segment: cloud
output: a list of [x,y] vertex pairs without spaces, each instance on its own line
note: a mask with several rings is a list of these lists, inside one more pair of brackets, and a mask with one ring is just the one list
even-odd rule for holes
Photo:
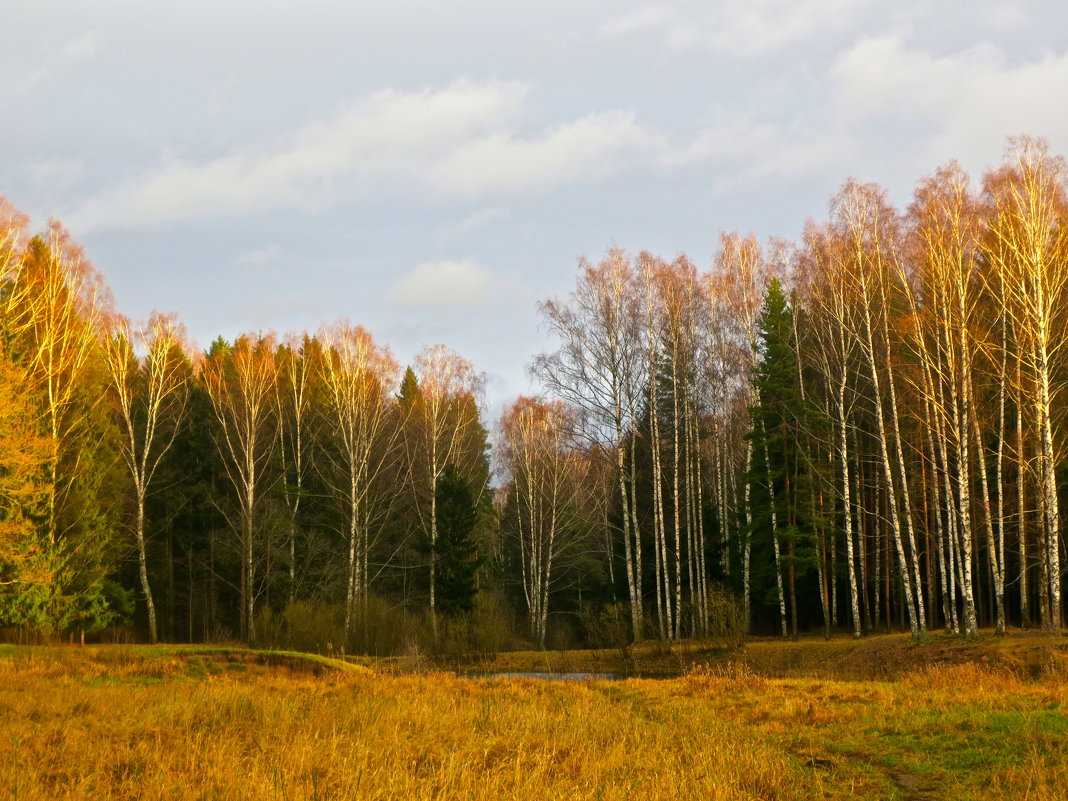
[[861,8],[870,4],[870,0],[728,0],[717,4],[710,14],[693,18],[663,5],[646,5],[628,13],[611,18],[600,25],[597,32],[602,38],[632,37],[640,34],[653,36],[673,50],[706,49],[728,55],[754,57],[778,50],[786,46],[847,27]]
[[446,260],[421,263],[391,287],[387,294],[389,300],[399,306],[409,308],[470,308],[479,306],[489,299],[494,283],[494,276],[472,259],[457,260]]
[[458,81],[444,88],[407,93],[389,90],[374,93],[326,120],[313,122],[278,140],[198,163],[175,161],[132,178],[88,200],[68,215],[80,229],[187,219],[203,219],[221,215],[319,204],[341,190],[339,184],[358,183],[384,177],[414,180],[456,148],[489,131],[498,130],[519,114],[526,88],[519,83]]
[[590,115],[556,128],[537,138],[523,138],[507,133],[497,133],[465,143],[435,166],[430,177],[439,190],[468,194],[480,194],[492,191],[540,189],[583,179],[603,177],[619,167],[632,154],[657,153],[664,145],[664,136],[638,124],[632,112],[609,112]]
[[373,94],[331,118],[311,123],[281,139],[198,163],[174,161],[130,179],[91,198],[66,215],[79,230],[246,213],[283,208],[317,207],[341,196],[370,192],[376,186],[414,187],[447,195],[474,195],[544,189],[556,185],[603,176],[620,167],[633,154],[658,149],[662,136],[639,125],[632,113],[619,111],[590,114],[531,136],[516,131],[527,88],[520,83],[460,81],[440,89],[406,93],[390,90]]
[[884,34],[860,39],[841,51],[833,60],[824,78],[825,93],[818,101],[799,109],[793,116],[779,118],[742,114],[728,121],[718,121],[664,152],[661,163],[670,168],[683,169],[690,165],[713,164],[717,170],[712,185],[721,192],[820,174],[840,180],[850,173],[891,181],[910,181],[953,157],[975,172],[986,168],[1011,134],[1031,134],[1046,137],[1057,143],[1068,141],[1068,118],[1054,98],[1068,97],[1068,50],[1011,58],[1000,48],[986,41],[946,53],[935,53],[907,42],[900,34]]
[[[703,129],[671,130],[644,122],[634,111],[618,109],[588,113],[551,125],[530,126],[526,84],[514,82],[462,80],[440,87],[408,92],[386,90],[369,94],[327,116],[281,135],[202,161],[174,159],[94,194],[61,215],[78,231],[330,206],[336,202],[382,196],[474,199],[491,207],[508,205],[515,197],[598,181],[637,170],[668,172],[713,165],[715,185],[725,189],[744,181],[812,175],[854,159],[868,148],[895,149],[893,136],[911,136],[909,168],[924,169],[955,154],[966,164],[980,153],[997,152],[1007,133],[1033,133],[1057,140],[1068,137],[1068,120],[1056,99],[1068,96],[1068,52],[1045,52],[1013,60],[994,44],[982,43],[941,55],[916,47],[894,33],[857,40],[834,57],[822,81],[823,96],[796,107],[793,116],[733,108],[709,119]],[[702,28],[703,46],[729,45],[762,50],[813,33],[815,21],[826,15],[837,24],[860,4],[851,0],[761,0],[752,11],[731,3],[717,13],[724,26]],[[678,13],[663,6],[646,6],[602,25],[602,36],[622,36],[688,24]],[[766,22],[777,13],[784,21],[781,29]]]
[[770,180],[792,179],[824,171],[840,163],[856,150],[851,138],[846,132],[828,129],[803,117],[772,124],[745,117],[702,131],[682,147],[672,152],[666,163],[676,167],[712,161],[722,166],[714,180],[715,187],[721,191],[734,190],[755,182],[766,183]]
[[1068,117],[1064,113],[1061,98],[1068,97],[1068,51],[1038,54],[1029,59],[1010,59],[998,46],[983,42],[955,52],[939,55],[907,45],[899,35],[885,35],[862,39],[838,58],[829,72],[833,113],[853,128],[868,124],[899,128],[906,125],[919,126],[929,145],[927,155],[945,159],[950,153],[966,162],[996,150],[1009,133],[1028,133],[1062,140],[1068,139]]

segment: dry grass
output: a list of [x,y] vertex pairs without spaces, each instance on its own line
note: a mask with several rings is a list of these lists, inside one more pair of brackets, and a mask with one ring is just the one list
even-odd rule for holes
[[772,678],[821,678],[866,681],[894,680],[925,667],[975,663],[1004,668],[1027,680],[1047,676],[1068,680],[1068,638],[1035,631],[996,636],[991,631],[972,639],[938,633],[919,643],[906,634],[873,635],[857,640],[848,635],[837,635],[828,641],[817,637],[788,642],[780,638],[751,638],[741,649],[711,648],[707,642],[685,641],[671,643],[647,642],[633,646],[625,660],[617,650],[600,650],[504,652],[476,669],[486,672],[601,672],[652,677],[675,677],[697,668],[735,663],[743,664],[753,673]]
[[972,665],[925,667],[898,682],[765,678],[739,660],[696,669],[678,679],[575,683],[459,678],[450,673],[390,676],[363,669],[304,673],[296,661],[281,664],[239,652],[155,651],[118,646],[108,649],[15,649],[0,660],[0,798],[47,799],[732,799],[1061,799],[1068,793],[1068,685],[1062,680],[1024,681],[1006,669]]

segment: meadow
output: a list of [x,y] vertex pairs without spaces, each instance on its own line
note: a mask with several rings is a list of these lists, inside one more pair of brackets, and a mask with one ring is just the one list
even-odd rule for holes
[[[1068,662],[1062,639],[1042,648],[1040,671],[1012,658],[988,659],[1007,648],[990,638],[979,659],[937,660],[920,659],[892,679],[834,678],[823,656],[806,666],[783,645],[753,643],[733,654],[689,653],[685,672],[675,678],[573,681],[465,677],[452,672],[371,667],[326,658],[238,649],[123,646],[0,647],[0,798],[48,799],[493,799],[1068,799]],[[773,650],[779,654],[784,679],[769,677]]]

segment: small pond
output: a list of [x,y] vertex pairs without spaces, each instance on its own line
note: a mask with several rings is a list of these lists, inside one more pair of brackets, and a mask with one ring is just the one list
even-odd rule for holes
[[492,672],[490,673],[475,673],[459,674],[465,677],[481,679],[510,678],[518,678],[563,681],[619,680],[625,678],[622,674],[614,673],[580,672]]

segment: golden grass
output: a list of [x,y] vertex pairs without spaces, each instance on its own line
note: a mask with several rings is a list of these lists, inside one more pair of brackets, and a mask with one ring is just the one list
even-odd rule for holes
[[601,672],[654,677],[674,677],[696,668],[734,663],[744,664],[752,673],[774,678],[811,677],[853,680],[896,680],[913,671],[932,666],[979,663],[1004,668],[1026,679],[1050,676],[1068,680],[1068,638],[1036,631],[994,636],[991,630],[974,639],[935,633],[923,641],[916,641],[907,634],[870,635],[860,639],[840,634],[831,639],[809,638],[790,642],[777,637],[752,638],[740,649],[717,648],[702,641],[646,642],[633,646],[625,659],[618,650],[532,651],[502,653],[476,668],[485,672]]
[[1004,669],[973,665],[922,668],[896,683],[764,678],[739,661],[694,670],[678,679],[578,682],[460,678],[450,673],[390,676],[363,669],[313,674],[224,651],[213,664],[206,653],[115,649],[21,649],[0,659],[0,798],[43,799],[671,799],[1019,798],[1037,801],[1064,798],[1068,787],[1068,685],[1061,681],[1026,682]]

